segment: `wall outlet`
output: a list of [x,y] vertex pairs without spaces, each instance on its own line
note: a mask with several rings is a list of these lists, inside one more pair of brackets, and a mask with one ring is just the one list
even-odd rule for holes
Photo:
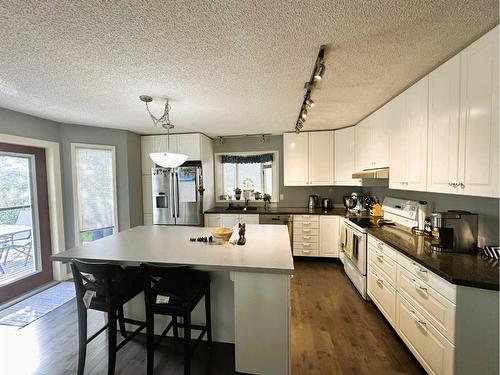
[[284,194],[280,194],[279,196],[280,200],[284,200]]

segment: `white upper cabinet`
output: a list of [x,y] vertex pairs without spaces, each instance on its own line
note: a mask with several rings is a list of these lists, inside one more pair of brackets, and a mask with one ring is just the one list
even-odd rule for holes
[[327,131],[325,132],[313,132],[309,133],[309,184],[314,185],[333,185],[334,179],[334,131]]
[[177,135],[177,152],[188,155],[188,160],[201,160],[201,139],[200,134],[181,134]]
[[333,131],[319,132],[287,133],[283,134],[284,166],[284,186],[290,186],[321,185],[333,185],[334,179],[334,138]]
[[428,191],[448,193],[456,192],[456,183],[458,179],[458,145],[459,123],[459,96],[460,74],[460,57],[457,55],[429,74],[429,123],[428,146]]
[[498,49],[499,39],[498,26],[434,71],[429,76],[429,122],[428,151],[428,172],[427,191],[494,197],[498,197],[498,172],[499,164],[498,135],[499,128],[498,83],[499,76]]
[[284,168],[284,186],[300,186],[307,185],[309,181],[308,176],[308,167],[309,163],[308,158],[308,152],[309,146],[308,137],[308,133],[303,132],[298,134],[294,133],[284,133],[283,138],[283,146],[284,154],[283,158]]
[[390,116],[388,122],[391,126],[389,133],[390,164],[389,187],[393,189],[416,190],[426,191],[427,169],[427,158],[428,96],[428,77],[425,77],[387,104],[390,109]]
[[460,53],[461,70],[460,119],[458,181],[458,191],[462,194],[498,197],[498,172],[499,146],[498,142],[499,118],[498,96],[499,72],[499,26],[488,33]]
[[356,167],[357,171],[368,169],[375,169],[389,166],[389,140],[388,131],[390,115],[389,109],[384,106],[356,125],[355,130]]
[[334,184],[337,185],[350,186],[361,185],[361,179],[352,179],[352,174],[356,172],[355,159],[355,126],[334,131],[334,136]]

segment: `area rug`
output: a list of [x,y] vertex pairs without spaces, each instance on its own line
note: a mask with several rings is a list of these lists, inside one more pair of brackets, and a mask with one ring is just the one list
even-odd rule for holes
[[8,325],[12,326],[23,327],[38,319],[48,313],[61,306],[75,297],[75,290],[73,282],[62,282],[54,286],[34,295],[0,311],[0,325]]

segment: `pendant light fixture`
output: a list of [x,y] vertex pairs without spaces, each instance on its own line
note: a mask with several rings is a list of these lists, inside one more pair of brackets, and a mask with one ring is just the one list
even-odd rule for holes
[[157,165],[164,168],[175,168],[181,165],[186,161],[188,156],[184,154],[170,152],[170,130],[174,128],[174,125],[170,122],[169,115],[170,107],[168,99],[165,101],[164,112],[161,117],[154,116],[150,111],[148,103],[153,102],[153,97],[146,95],[142,95],[138,98],[145,103],[147,111],[155,126],[160,126],[167,131],[167,150],[160,152],[150,153],[149,155],[152,161]]

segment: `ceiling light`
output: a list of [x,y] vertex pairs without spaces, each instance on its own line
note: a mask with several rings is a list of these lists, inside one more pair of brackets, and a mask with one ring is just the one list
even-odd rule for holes
[[323,62],[321,60],[320,64],[319,64],[314,76],[314,80],[317,81],[321,80],[324,74],[325,70],[325,66]]
[[138,98],[145,103],[147,111],[155,126],[160,126],[166,130],[167,130],[167,148],[165,152],[150,153],[149,156],[154,163],[164,168],[175,168],[181,165],[186,161],[188,156],[184,154],[170,152],[170,130],[174,128],[174,125],[170,122],[169,115],[170,108],[168,100],[166,100],[164,108],[164,113],[159,117],[154,116],[149,109],[148,103],[153,102],[153,97],[146,95],[142,95]]
[[315,104],[315,103],[311,98],[307,98],[305,101],[305,104],[306,108],[312,108]]
[[301,112],[300,116],[304,121],[306,118],[308,113],[307,109],[303,108]]

